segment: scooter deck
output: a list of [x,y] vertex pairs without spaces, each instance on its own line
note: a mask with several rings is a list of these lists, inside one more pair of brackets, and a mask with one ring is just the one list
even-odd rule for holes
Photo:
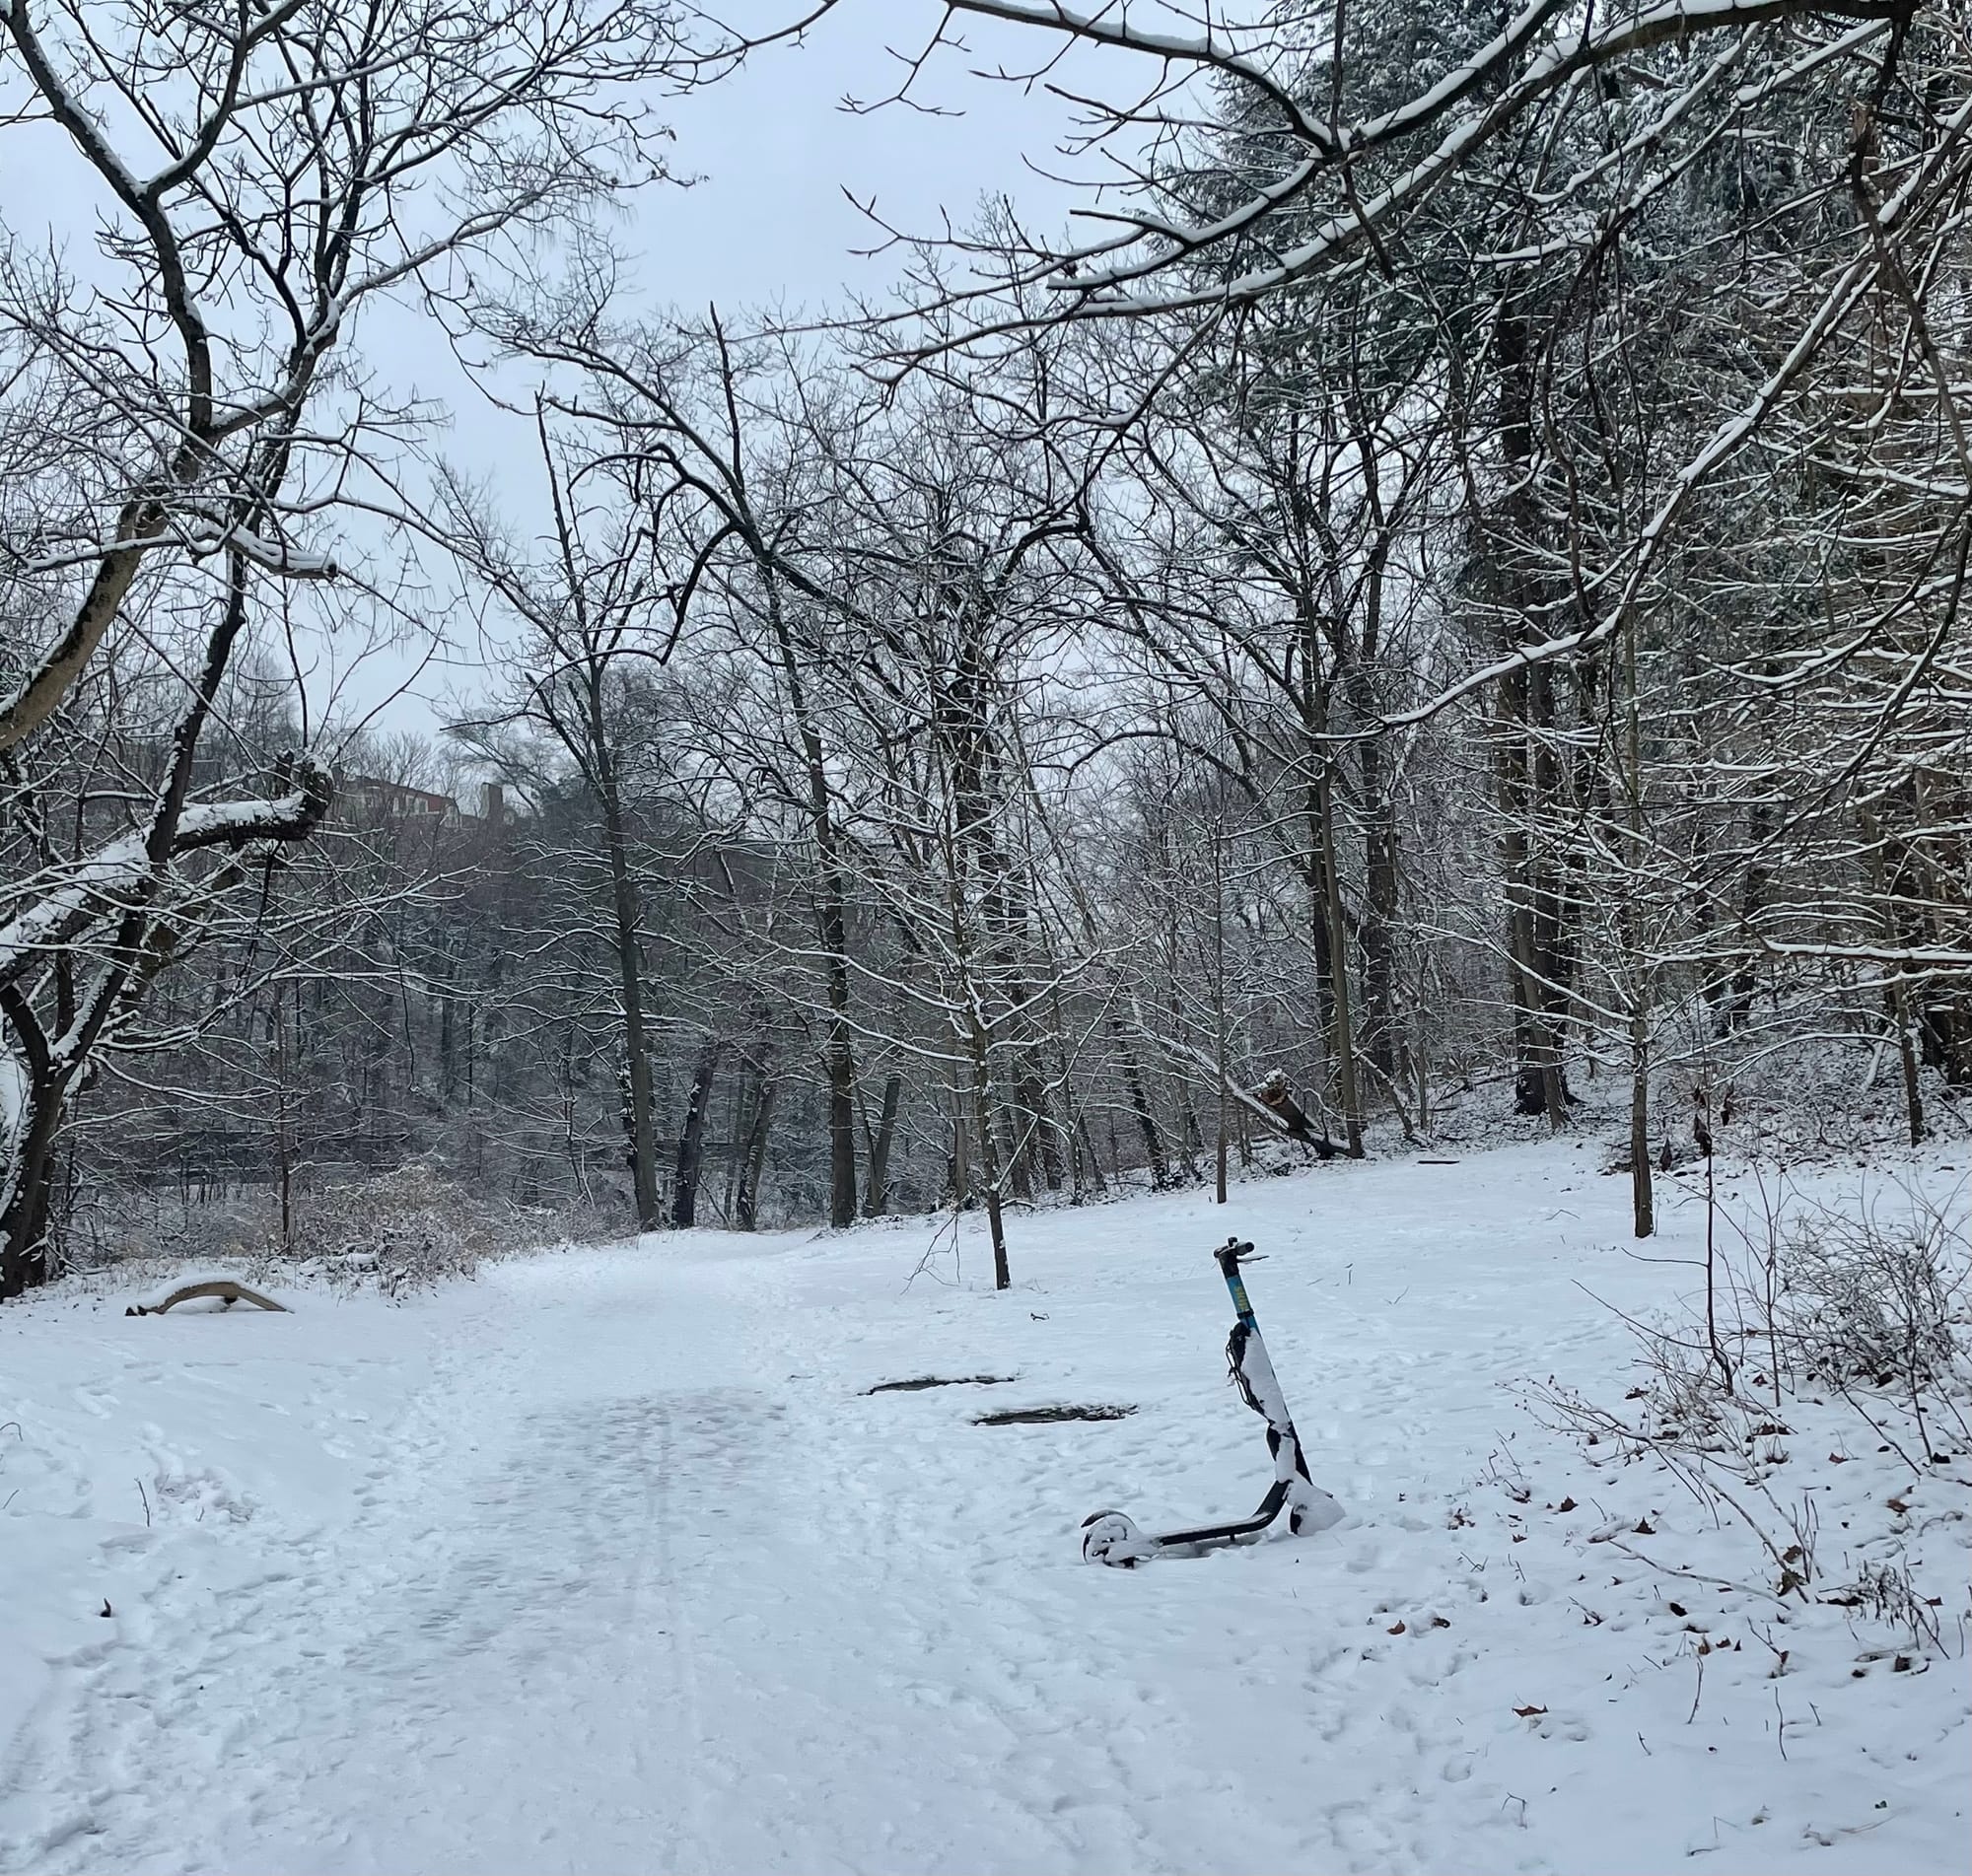
[[1276,1521],[1285,1505],[1287,1496],[1287,1482],[1276,1481],[1255,1512],[1245,1519],[1218,1525],[1152,1534],[1152,1540],[1161,1549],[1202,1548],[1222,1544],[1235,1544],[1246,1538],[1260,1536]]

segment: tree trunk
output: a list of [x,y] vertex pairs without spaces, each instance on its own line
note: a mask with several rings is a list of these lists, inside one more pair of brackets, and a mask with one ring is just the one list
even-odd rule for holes
[[[72,977],[57,971],[63,1027],[51,1046],[24,992],[10,982],[0,1005],[28,1060],[30,1086],[0,1181],[0,1297],[15,1295],[50,1275],[47,1234],[58,1135],[66,1101],[97,1047],[125,1018],[178,951],[179,931],[153,908],[178,844],[203,730],[247,616],[246,563],[239,551],[228,552],[228,603],[206,639],[200,672],[173,731],[165,776],[141,835],[145,872],[128,887],[115,933],[84,996],[72,998]],[[323,775],[304,778],[297,818],[267,822],[265,837],[282,840],[306,837],[326,810],[330,799]]]
[[1078,1112],[1075,1131],[1077,1179],[1077,1197],[1082,1197],[1084,1178],[1098,1199],[1107,1197],[1107,1182],[1090,1127],[1086,1112]]
[[292,1187],[295,1144],[291,1100],[291,1079],[282,985],[276,983],[273,993],[273,1019],[275,1030],[275,1124],[278,1185],[283,1252],[293,1248],[293,1219]]
[[[1394,1081],[1399,1072],[1397,1041],[1401,1026],[1396,1003],[1394,933],[1400,901],[1395,805],[1385,798],[1385,753],[1381,739],[1373,736],[1361,745],[1363,810],[1368,818],[1365,828],[1365,905],[1360,934],[1364,1003],[1363,1043],[1370,1063]],[[1355,714],[1365,722],[1373,716],[1374,702],[1365,675]]]
[[1033,1186],[1030,1172],[1031,1160],[1031,1118],[1019,1099],[1017,1080],[1015,1104],[1010,1108],[1003,1106],[999,1116],[1002,1133],[1001,1159],[1009,1174],[1015,1198],[1022,1204],[1032,1204]]
[[1112,1031],[1120,1051],[1122,1075],[1128,1099],[1143,1138],[1154,1190],[1162,1191],[1170,1186],[1170,1174],[1161,1132],[1148,1098],[1139,1060],[1118,1024]]
[[1626,961],[1630,984],[1630,1035],[1632,1058],[1631,1144],[1634,1235],[1641,1240],[1655,1234],[1654,1187],[1649,1148],[1652,973],[1644,955],[1637,898],[1644,888],[1645,832],[1643,757],[1636,631],[1633,618],[1624,629],[1622,665],[1626,711],[1624,748],[1629,878],[1619,883],[1618,923],[1628,954]]
[[1222,1206],[1228,1203],[1230,1139],[1229,1046],[1226,985],[1224,826],[1215,826],[1213,845],[1214,902],[1213,942],[1214,981],[1213,996],[1215,1062],[1217,1096],[1215,1158],[1215,1202]]
[[606,667],[599,660],[590,664],[586,694],[591,768],[601,814],[611,885],[613,942],[617,964],[629,1110],[627,1118],[635,1209],[639,1231],[654,1231],[662,1223],[658,1187],[651,1075],[642,998],[639,895],[630,865],[627,832],[602,696]]
[[1010,1287],[1011,1280],[1004,1226],[1001,1187],[1002,1165],[994,1122],[996,1102],[991,1075],[988,1039],[975,1018],[969,1023],[974,1118],[974,1135],[979,1153],[982,1192],[987,1213],[997,1291]]
[[1649,1112],[1650,1033],[1648,1013],[1640,1002],[1633,1006],[1631,1017],[1632,1083],[1630,1129],[1631,1173],[1633,1196],[1633,1233],[1639,1239],[1654,1235],[1655,1221]]
[[1279,1118],[1284,1129],[1290,1137],[1313,1148],[1322,1160],[1335,1157],[1337,1150],[1324,1128],[1317,1134],[1312,1122],[1295,1098],[1285,1071],[1275,1069],[1251,1091],[1254,1097]]
[[1319,788],[1321,856],[1332,995],[1332,1037],[1338,1098],[1344,1124],[1347,1156],[1364,1158],[1362,1102],[1356,1057],[1347,955],[1347,935],[1343,917],[1336,859],[1332,782],[1325,767]]
[[721,1047],[716,1038],[703,1044],[696,1061],[684,1121],[679,1138],[671,1222],[680,1229],[695,1224],[696,1195],[702,1167],[704,1128]]
[[867,1141],[867,1181],[864,1208],[865,1216],[880,1216],[886,1215],[889,1198],[887,1170],[902,1092],[902,1077],[892,1072],[885,1079],[879,1124]]
[[[0,1299],[12,1298],[49,1280],[51,1273],[47,1235],[55,1148],[68,1084],[48,1056],[39,1029],[22,1000],[22,1015],[13,1025],[24,1047],[28,1077],[16,1128],[7,1143],[6,1185],[0,1196]],[[11,987],[4,994],[10,1017],[18,995]]]
[[984,1196],[994,1267],[996,1290],[1004,1290],[1012,1286],[1003,1216],[997,1148],[993,1141],[990,1114],[985,1104],[979,1107],[978,1134],[980,1139]]
[[857,1161],[855,1136],[855,1069],[846,1014],[846,970],[840,973],[842,996],[837,995],[837,971],[830,969],[831,1019],[825,1064],[831,1169],[830,1226],[840,1228],[854,1222],[857,1206]]
[[847,952],[847,889],[832,811],[832,796],[823,744],[808,709],[806,686],[778,582],[771,570],[763,569],[768,619],[788,687],[790,707],[800,736],[808,794],[807,808],[817,861],[815,911],[817,935],[824,963],[829,1013],[824,1059],[831,1164],[830,1224],[837,1229],[849,1225],[856,1217],[855,1069],[849,1018],[850,985]]
[[1022,1049],[1017,1090],[1021,1121],[1024,1131],[1023,1150],[1028,1162],[1028,1185],[1031,1190],[1036,1172],[1048,1192],[1058,1192],[1063,1184],[1063,1166],[1057,1127],[1050,1105],[1046,1081],[1041,1066],[1038,1043],[1031,1043]]
[[1202,1177],[1199,1160],[1204,1146],[1203,1131],[1193,1102],[1187,1090],[1180,1094],[1181,1147],[1182,1165],[1187,1183],[1198,1183]]
[[[1501,677],[1496,687],[1499,717],[1494,775],[1504,826],[1502,845],[1509,931],[1510,985],[1514,1015],[1515,1111],[1546,1116],[1557,1133],[1565,1126],[1567,1098],[1559,1035],[1554,1025],[1558,988],[1547,981],[1554,894],[1550,868],[1535,854],[1536,817],[1554,802],[1555,768],[1546,733],[1552,728],[1553,694],[1545,666],[1517,666]],[[1534,470],[1532,418],[1535,382],[1531,313],[1510,306],[1495,323],[1492,364],[1498,382],[1498,438],[1511,491],[1499,516],[1482,519],[1486,539],[1482,556],[1493,601],[1511,615],[1504,641],[1509,649],[1521,642],[1541,593],[1538,579],[1521,557],[1545,531],[1532,491]]]
[[971,1184],[964,1096],[962,1090],[955,1086],[952,1091],[951,1130],[951,1150],[950,1158],[950,1180],[954,1210],[961,1213],[969,1206],[971,1199]]
[[762,1076],[757,1081],[743,1153],[741,1174],[737,1199],[737,1217],[740,1228],[750,1231],[757,1228],[759,1187],[763,1171],[775,1095],[775,1084]]
[[1896,1029],[1910,1142],[1913,1146],[1921,1145],[1927,1136],[1927,1124],[1922,1096],[1921,1066],[1906,981],[1900,972],[1892,981],[1888,993],[1889,1013]]
[[1564,1127],[1568,1097],[1554,1016],[1559,992],[1546,976],[1552,948],[1544,943],[1543,903],[1550,895],[1545,869],[1533,859],[1530,829],[1538,792],[1528,754],[1525,672],[1501,679],[1506,724],[1496,767],[1505,821],[1503,855],[1509,922],[1509,955],[1515,1037],[1515,1110],[1524,1115],[1546,1115],[1557,1133]]

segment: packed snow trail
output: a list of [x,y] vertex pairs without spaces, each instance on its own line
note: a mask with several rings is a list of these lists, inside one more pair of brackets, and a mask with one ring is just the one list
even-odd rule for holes
[[[12,1312],[0,1355],[46,1407],[41,1491],[73,1490],[36,1571],[0,1559],[0,1593],[31,1614],[43,1679],[0,1776],[0,1868],[36,1871],[1458,1871],[1668,1869],[1717,1848],[1731,1869],[1948,1869],[1963,1865],[1963,1659],[1900,1681],[1897,1728],[1819,1726],[1808,1698],[1841,1714],[1854,1651],[1820,1661],[1823,1677],[1760,1684],[1752,1658],[1721,1654],[1696,1720],[1688,1631],[1772,1623],[1773,1605],[1688,1587],[1672,1616],[1646,1570],[1582,1547],[1600,1514],[1554,1515],[1570,1474],[1482,1502],[1484,1477],[1569,1462],[1501,1388],[1531,1373],[1607,1374],[1623,1356],[1620,1330],[1575,1280],[1634,1305],[1664,1282],[1609,1248],[1617,1192],[1557,1147],[1433,1170],[1380,1166],[1247,1189],[1223,1213],[1190,1196],[1028,1220],[1014,1293],[905,1281],[923,1248],[922,1223],[822,1238],[694,1234],[517,1261],[401,1311],[303,1292],[292,1318]],[[1230,1226],[1274,1252],[1251,1279],[1315,1473],[1352,1514],[1324,1536],[1122,1573],[1076,1560],[1080,1517],[1112,1502],[1155,1524],[1247,1509],[1270,1476],[1262,1436],[1223,1381],[1224,1293],[1208,1252]],[[1058,1401],[1135,1405],[1124,1421],[982,1428],[977,1412]],[[878,1381],[985,1371],[1019,1380],[871,1396]]]

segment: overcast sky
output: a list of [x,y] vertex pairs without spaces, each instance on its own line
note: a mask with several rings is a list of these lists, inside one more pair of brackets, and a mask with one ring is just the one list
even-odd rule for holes
[[[855,203],[869,205],[892,227],[937,234],[944,214],[963,224],[987,195],[1010,195],[1025,219],[1059,228],[1076,194],[1043,174],[1073,127],[1072,107],[1043,89],[979,78],[973,73],[1029,66],[1045,42],[1036,35],[967,31],[963,48],[944,46],[912,89],[920,109],[896,104],[860,113],[844,107],[844,98],[869,104],[894,92],[904,72],[895,53],[922,51],[942,9],[918,0],[848,0],[799,42],[767,47],[728,80],[662,104],[676,140],[673,169],[692,182],[647,188],[616,237],[627,257],[627,288],[649,311],[716,305],[727,314],[771,306],[814,312],[855,295],[881,301],[899,274],[898,256],[868,253],[880,237]],[[532,504],[532,433],[472,388],[435,329],[391,315],[387,370],[401,387],[448,404],[455,416],[447,452],[504,483],[521,525]],[[365,657],[365,670],[338,693],[376,709],[384,726],[431,731],[455,701],[483,687],[479,643],[467,622],[451,621],[442,646]]]
[[[728,314],[772,304],[816,311],[851,294],[881,301],[897,277],[897,257],[864,253],[880,238],[850,197],[900,229],[938,233],[943,215],[963,224],[986,195],[1010,195],[1025,220],[1059,228],[1076,196],[1041,173],[1063,168],[1056,151],[1073,129],[1072,107],[1043,89],[976,78],[975,72],[1027,68],[1052,40],[967,24],[963,49],[944,46],[912,87],[917,108],[894,104],[863,113],[844,109],[844,98],[869,104],[894,92],[904,72],[897,54],[921,51],[944,10],[923,0],[847,0],[799,42],[767,47],[731,78],[664,105],[676,139],[673,168],[693,183],[646,190],[619,239],[629,257],[629,281],[648,308],[719,306]],[[364,698],[390,698],[382,720],[403,728],[434,729],[447,699],[479,685],[472,635],[459,630],[443,657],[411,679],[405,660],[385,660],[358,688]],[[454,401],[457,450],[465,461],[496,463],[533,446],[459,382]],[[434,344],[422,391],[455,384],[457,367]]]
[[892,261],[857,258],[852,250],[869,245],[871,231],[843,194],[869,199],[894,224],[934,231],[942,208],[963,221],[984,193],[1009,193],[1029,214],[1057,220],[1067,197],[1024,165],[1026,157],[1046,163],[1071,120],[1068,106],[1040,90],[972,79],[967,67],[1032,60],[1045,38],[966,26],[968,56],[942,48],[912,96],[959,114],[938,115],[896,104],[860,116],[841,108],[845,96],[869,102],[893,91],[903,73],[890,49],[918,51],[936,25],[939,9],[915,0],[851,0],[818,24],[802,44],[768,47],[732,80],[675,103],[669,114],[678,137],[678,168],[707,175],[689,190],[656,192],[643,204],[644,278],[678,301],[832,297],[845,285],[875,293],[891,277]]
[[[894,51],[921,50],[942,10],[916,0],[850,0],[798,42],[767,47],[732,78],[663,105],[675,136],[674,168],[692,183],[645,190],[617,237],[628,257],[628,285],[649,310],[718,306],[729,314],[777,303],[814,311],[855,294],[880,300],[898,276],[897,257],[868,254],[877,233],[852,202],[870,203],[892,226],[935,234],[945,213],[962,224],[986,195],[1010,194],[1024,218],[1053,228],[1064,220],[1074,193],[1041,174],[1072,128],[1072,108],[1040,88],[977,79],[971,72],[1033,61],[1041,37],[966,30],[965,52],[944,47],[913,89],[913,98],[950,115],[894,104],[863,114],[843,108],[845,97],[869,103],[893,92],[902,74]],[[470,465],[526,464],[533,440],[514,418],[490,407],[463,378],[437,334],[391,320],[392,369],[410,388],[452,405],[451,451]],[[380,722],[428,730],[442,718],[447,699],[479,687],[476,640],[461,623],[445,650],[414,676],[409,655],[375,660],[353,692],[383,705]],[[518,465],[506,478],[524,509],[530,489]]]
[[[1011,194],[1023,218],[1052,229],[1063,223],[1072,193],[1036,174],[1029,161],[1047,167],[1072,125],[1072,107],[1038,88],[979,80],[970,71],[1030,63],[1053,43],[1041,35],[966,27],[966,49],[943,48],[914,88],[914,98],[951,115],[896,104],[862,115],[843,109],[845,96],[871,103],[893,92],[903,73],[895,51],[920,52],[943,13],[934,0],[846,0],[800,42],[768,46],[729,80],[658,105],[675,133],[674,168],[692,186],[658,185],[642,193],[615,235],[628,256],[627,285],[648,311],[718,304],[728,314],[773,303],[818,311],[852,293],[880,300],[898,275],[897,258],[859,256],[876,236],[848,198],[869,202],[893,226],[935,234],[945,213],[963,224],[985,195]],[[372,307],[356,332],[356,350],[396,393],[415,393],[452,414],[442,449],[520,496],[509,510],[527,509],[532,437],[526,423],[491,407],[461,371],[436,325],[408,309]],[[9,144],[14,159],[0,175],[0,218],[35,244],[49,243],[88,278],[104,189],[54,129],[39,125]],[[330,680],[360,647],[355,633],[330,646],[309,689],[380,709],[386,725],[435,730],[447,698],[479,689],[475,640],[465,620],[445,620],[446,654],[428,664],[407,653],[366,659],[352,682]],[[768,14],[767,0],[741,0],[750,13]]]

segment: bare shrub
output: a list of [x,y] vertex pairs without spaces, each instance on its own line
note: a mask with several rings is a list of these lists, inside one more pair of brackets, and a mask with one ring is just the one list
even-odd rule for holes
[[1904,1644],[1914,1651],[1937,1650],[1943,1643],[1937,1604],[1921,1594],[1901,1557],[1895,1561],[1865,1563],[1852,1585],[1824,1599],[1831,1603],[1853,1608],[1899,1633]]
[[1706,1271],[1716,1308],[1696,1301],[1658,1320],[1625,1318],[1637,1339],[1640,1373],[1619,1409],[1552,1384],[1533,1393],[1545,1418],[1619,1461],[1655,1456],[1710,1508],[1729,1512],[1763,1548],[1779,1598],[1809,1596],[1857,1609],[1905,1632],[1913,1648],[1936,1638],[1937,1621],[1913,1588],[1901,1555],[1868,1565],[1851,1587],[1831,1590],[1817,1578],[1814,1500],[1783,1493],[1796,1409],[1822,1420],[1831,1400],[1861,1419],[1872,1444],[1923,1474],[1942,1461],[1932,1427],[1947,1422],[1966,1444],[1972,1324],[1966,1307],[1972,1265],[1959,1200],[1934,1201],[1913,1183],[1895,1187],[1895,1199],[1863,1194],[1843,1205],[1815,1202],[1762,1184],[1750,1217],[1720,1211],[1708,1193]]
[[621,1203],[524,1205],[453,1173],[440,1161],[420,1160],[384,1174],[298,1191],[285,1233],[275,1194],[267,1187],[239,1188],[204,1200],[148,1188],[120,1189],[99,1196],[87,1237],[71,1234],[64,1275],[108,1271],[165,1284],[190,1266],[219,1270],[259,1286],[277,1286],[299,1276],[317,1276],[339,1290],[372,1289],[394,1299],[458,1279],[469,1279],[486,1260],[543,1248],[607,1242],[624,1236]]
[[298,1212],[290,1249],[318,1268],[338,1287],[374,1287],[392,1300],[452,1281],[473,1277],[484,1260],[570,1239],[572,1221],[551,1211],[483,1197],[428,1162],[414,1162],[385,1176],[312,1194]]
[[1852,1215],[1821,1206],[1795,1218],[1779,1257],[1782,1285],[1775,1327],[1800,1376],[1836,1386],[1862,1384],[1914,1396],[1947,1383],[1960,1349],[1966,1270],[1964,1254],[1942,1210],[1912,1194],[1909,1209],[1887,1219],[1873,1207]]

